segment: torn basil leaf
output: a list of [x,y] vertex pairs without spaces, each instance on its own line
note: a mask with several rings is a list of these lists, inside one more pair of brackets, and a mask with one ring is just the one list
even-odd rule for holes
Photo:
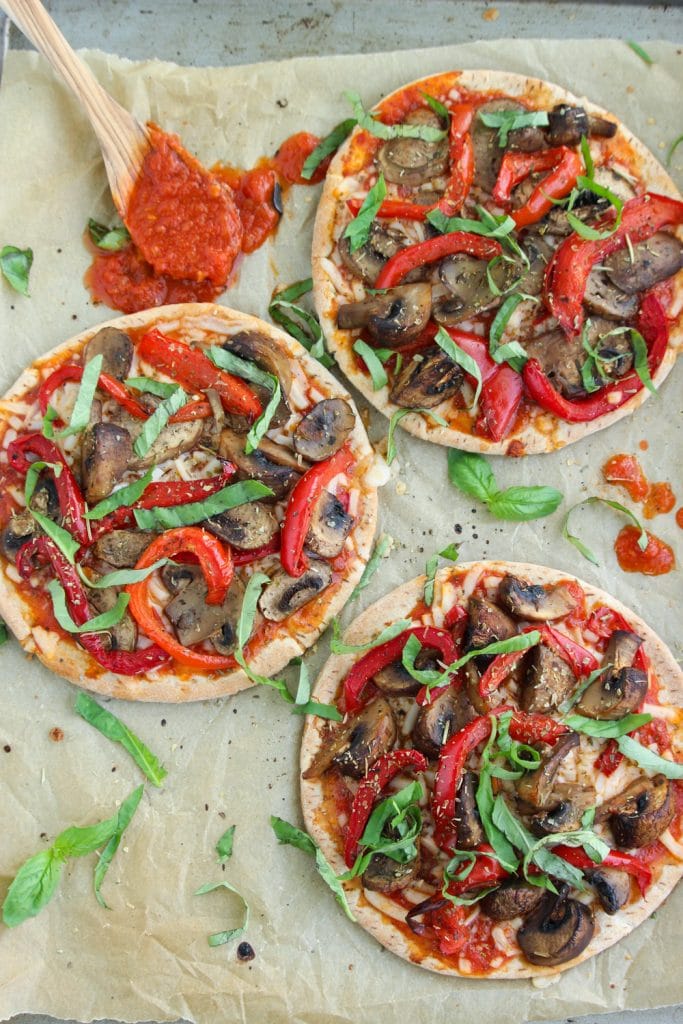
[[273,491],[258,480],[245,480],[228,486],[200,501],[164,508],[158,507],[151,509],[134,509],[134,516],[139,529],[171,529],[181,526],[192,525],[230,509],[261,498],[273,496]]
[[[51,429],[49,434],[44,430],[45,436],[63,438],[83,431],[89,424],[92,405],[102,369],[103,355],[99,354],[84,366],[83,373],[68,426],[56,432]],[[48,407],[48,413],[46,417],[49,423],[54,420],[52,407]]]
[[210,347],[206,353],[216,366],[271,392],[271,396],[266,407],[251,427],[246,437],[245,454],[251,454],[257,450],[260,442],[266,434],[279,405],[281,400],[281,386],[277,376],[263,370],[252,361],[246,360],[225,349],[218,347]]
[[588,718],[578,714],[569,714],[564,717],[564,723],[573,730],[595,738],[618,738],[647,724],[653,719],[651,714],[629,714],[618,720],[605,721]]
[[276,816],[271,816],[270,821],[271,826],[279,842],[286,845],[292,845],[311,856],[315,858],[317,870],[325,882],[331,889],[337,901],[350,921],[355,921],[341,883],[335,874],[331,866],[318,846],[308,834]]
[[75,634],[103,632],[108,630],[119,623],[124,617],[130,598],[127,593],[119,593],[114,607],[94,617],[81,625],[76,624],[72,618],[67,608],[65,591],[59,580],[53,579],[47,583],[47,589],[52,601],[54,615],[61,628],[70,633]]
[[182,387],[177,386],[173,393],[167,399],[163,399],[152,414],[144,423],[141,431],[135,441],[133,446],[135,454],[140,457],[144,457],[148,452],[167,424],[170,418],[182,408],[188,401],[188,397]]
[[670,779],[683,779],[683,764],[671,760],[661,756],[641,744],[630,736],[622,736],[617,739],[617,744],[620,751],[624,756],[646,770],[661,774]]
[[377,391],[388,385],[388,378],[380,357],[375,349],[359,338],[353,345],[353,349],[360,357],[363,361],[370,375],[372,381],[373,391]]
[[428,416],[441,426],[448,427],[447,421],[440,415],[429,409],[419,407],[417,408],[406,408],[395,411],[390,418],[389,428],[387,436],[387,447],[386,462],[390,466],[397,454],[394,437],[396,428],[400,421],[408,414],[422,414]]
[[153,785],[160,788],[168,773],[156,757],[149,749],[120,719],[98,703],[86,693],[82,692],[78,695],[74,707],[76,713],[108,739],[121,745],[132,758],[136,764]]
[[511,131],[530,126],[547,126],[549,122],[548,113],[544,111],[518,111],[504,110],[493,112],[479,112],[478,117],[486,127],[498,129],[498,144],[500,148],[505,148],[508,143],[508,136]]
[[601,503],[624,514],[640,532],[638,545],[641,550],[646,550],[648,543],[648,536],[645,529],[635,515],[630,510],[620,503],[597,496],[593,496],[581,500],[570,507],[565,516],[562,529],[562,537],[569,542],[589,561],[598,567],[600,563],[593,551],[585,545],[577,535],[571,533],[569,529],[569,522],[571,514],[580,506]]
[[371,227],[382,203],[386,197],[387,191],[383,174],[380,172],[377,182],[369,191],[364,199],[360,209],[355,217],[347,226],[342,237],[349,239],[349,247],[352,254],[367,243]]
[[135,389],[143,393],[149,393],[165,399],[169,398],[176,390],[179,385],[168,382],[165,382],[143,376],[141,377],[127,378],[124,383],[127,387]]
[[223,888],[239,897],[243,907],[243,920],[241,925],[235,928],[211,934],[207,937],[209,946],[214,947],[225,944],[234,939],[242,935],[246,930],[249,924],[250,912],[249,904],[241,893],[231,884],[224,880],[212,883],[207,883],[199,888],[194,894],[195,896],[210,893],[218,889]]
[[116,816],[116,826],[113,834],[100,854],[93,873],[93,886],[96,899],[103,908],[109,909],[101,893],[101,887],[112,860],[119,846],[123,835],[137,809],[143,794],[144,786],[140,785],[123,801]]
[[356,118],[349,118],[336,125],[328,135],[324,137],[309,155],[303,165],[301,176],[305,181],[310,181],[320,164],[329,156],[334,153],[345,140],[357,124]]
[[443,327],[439,327],[434,340],[439,347],[448,357],[474,379],[476,383],[475,392],[470,411],[477,407],[482,387],[482,378],[481,371],[476,361],[454,341]]
[[0,251],[0,271],[12,288],[24,296],[29,297],[28,285],[30,272],[33,261],[33,251],[29,248],[23,250],[7,244]]
[[364,643],[354,645],[343,642],[341,638],[341,626],[339,620],[335,617],[332,622],[333,636],[330,643],[330,650],[335,654],[339,655],[361,653],[371,650],[395,638],[410,627],[412,623],[410,619],[401,619],[387,626],[374,638]]
[[394,543],[393,538],[387,534],[383,533],[380,536],[374,547],[371,555],[365,567],[358,583],[350,596],[349,601],[357,599],[365,588],[369,585],[370,581],[378,569],[380,565],[381,560],[387,557]]
[[293,298],[298,297],[310,291],[312,287],[311,278],[299,282],[280,292],[274,294],[268,308],[268,313],[272,320],[303,345],[306,350],[324,366],[328,368],[334,364],[334,359],[326,350],[322,329],[315,315],[294,304]]
[[626,40],[627,44],[632,51],[638,56],[648,65],[654,64],[654,60],[640,44],[632,40]]
[[447,131],[424,124],[398,124],[388,125],[377,119],[365,109],[358,93],[353,91],[348,91],[343,94],[353,108],[354,115],[359,127],[368,132],[375,137],[385,140],[397,138],[416,138],[432,143],[440,141],[447,137]]
[[421,94],[429,106],[442,120],[446,129],[449,129],[450,125],[450,113],[446,105],[429,94],[421,91]]
[[141,478],[115,491],[86,512],[84,517],[89,520],[100,520],[110,513],[121,507],[128,507],[134,505],[141,497],[148,485],[152,482],[153,470],[149,469]]
[[454,543],[449,545],[428,559],[426,563],[425,574],[425,582],[423,595],[425,604],[430,608],[433,602],[435,585],[435,579],[439,558],[447,559],[453,562],[457,562],[459,555],[459,546]]
[[232,825],[226,830],[216,843],[216,851],[220,863],[224,863],[232,856],[234,837],[236,826]]
[[99,248],[105,251],[111,252],[115,252],[119,251],[129,244],[131,240],[130,234],[124,225],[111,227],[98,222],[93,219],[88,219],[88,231],[91,241]]

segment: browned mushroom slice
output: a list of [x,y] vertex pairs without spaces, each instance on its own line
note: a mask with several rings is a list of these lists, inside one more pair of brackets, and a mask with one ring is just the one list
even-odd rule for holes
[[[137,643],[137,627],[135,621],[127,611],[118,623],[101,634],[102,641],[106,650],[134,651]],[[117,587],[107,587],[102,589],[88,589],[88,602],[98,615],[112,610],[116,605],[120,591]]]
[[499,601],[510,614],[522,619],[533,621],[546,621],[558,619],[566,615],[576,607],[576,601],[566,584],[562,583],[552,586],[535,585],[512,575],[505,575],[499,586],[497,596]]
[[338,727],[327,737],[309,766],[302,774],[304,779],[320,777],[334,763],[343,773],[354,778],[362,778],[374,761],[392,748],[397,736],[397,725],[391,707],[382,696],[367,705],[361,712]]
[[611,282],[624,293],[631,294],[641,292],[670,277],[683,267],[683,246],[675,236],[664,232],[658,232],[645,242],[634,245],[631,249],[623,249],[613,254],[604,261],[605,271]]
[[[160,433],[144,456],[134,458],[129,467],[133,469],[146,469],[163,461],[177,458],[179,455],[198,447],[203,430],[203,420],[173,423],[167,425]],[[138,424],[142,421],[134,421]]]
[[[472,123],[471,136],[473,148],[475,168],[474,182],[481,188],[490,194],[496,182],[505,150],[498,145],[498,129],[485,126],[479,115],[483,113],[496,113],[506,111],[526,112],[527,108],[517,101],[505,99],[495,99],[486,102],[477,108],[477,114]],[[508,136],[507,148],[516,148],[522,150],[533,150],[541,148],[544,144],[544,137],[540,129],[532,127],[531,131],[523,128],[511,131]]]
[[187,647],[210,638],[215,634],[220,634],[221,642],[225,640],[224,627],[228,626],[232,641],[233,648],[237,620],[241,609],[243,589],[239,581],[234,579],[222,604],[218,605],[210,605],[206,604],[207,586],[202,574],[197,574],[177,591],[177,595],[166,605],[164,612],[173,626],[179,642]]
[[332,569],[325,561],[317,560],[310,560],[308,567],[300,577],[295,578],[282,571],[277,571],[272,575],[270,583],[262,591],[258,604],[260,610],[266,619],[277,622],[282,621],[295,611],[312,600],[328,586],[332,577]]
[[[492,692],[484,694],[480,693],[480,683],[481,673],[473,660],[463,665],[462,672],[465,682],[464,691],[470,704],[478,715],[489,715],[497,705],[501,703],[502,698],[500,688],[495,688]],[[480,661],[490,661],[490,658],[483,657]]]
[[629,875],[625,872],[610,868],[600,867],[588,873],[589,881],[596,891],[602,907],[607,914],[614,915],[629,901],[631,889],[631,880]]
[[251,550],[268,544],[276,535],[279,529],[278,520],[271,506],[255,501],[241,505],[203,521],[200,525],[239,550]]
[[544,713],[560,706],[576,689],[577,679],[568,663],[550,648],[543,644],[538,644],[528,655],[526,675],[520,701],[520,705],[524,711]]
[[450,687],[421,707],[412,731],[412,744],[430,760],[437,758],[441,748],[448,738],[474,718],[474,713],[464,693]]
[[623,668],[632,666],[636,655],[643,642],[642,637],[630,630],[614,630],[610,636],[603,658],[603,665],[610,666],[613,672],[618,672]]
[[483,648],[496,641],[508,639],[517,634],[517,628],[515,623],[505,612],[492,602],[484,598],[478,597],[470,597],[468,605],[469,620],[465,636],[466,650]]
[[[576,706],[576,710],[579,714],[598,720],[617,720],[634,711],[645,697],[648,687],[648,672],[629,666],[610,671],[604,676],[599,677],[585,690]],[[611,656],[615,658],[617,665],[623,665],[633,647],[628,639],[621,647],[617,638],[612,644]],[[604,666],[612,664],[605,656]],[[629,638],[634,634],[624,634]]]
[[305,548],[323,558],[334,558],[341,552],[354,521],[338,498],[326,490],[314,507],[309,528],[305,540]]
[[570,212],[584,223],[591,225],[601,217],[609,210],[611,205],[609,200],[598,197],[593,193],[587,190],[580,193],[572,210],[556,206],[548,213],[539,226],[539,230],[553,236],[566,237],[574,232],[574,228],[567,217]]
[[408,244],[408,238],[403,232],[383,225],[375,220],[371,226],[367,242],[355,251],[351,251],[350,240],[343,236],[339,239],[337,248],[342,261],[347,268],[355,275],[361,278],[367,284],[373,286],[385,262]]
[[583,814],[595,801],[595,793],[592,788],[566,784],[568,785],[555,785],[552,796],[553,800],[557,799],[558,803],[543,813],[534,815],[530,818],[530,824],[533,832],[541,836],[554,833],[571,831],[580,828]]
[[505,883],[484,897],[480,904],[482,911],[493,920],[500,921],[512,920],[517,917],[525,917],[538,907],[545,894],[545,889],[520,881],[513,880]]
[[[292,373],[289,358],[268,336],[255,331],[240,331],[225,341],[222,348],[243,359],[255,363],[260,368],[276,376],[281,386],[281,400],[271,421],[271,426],[279,426],[285,424],[290,416],[289,400],[292,384]],[[250,387],[258,396],[264,406],[270,398],[272,392],[250,382]]]
[[580,737],[574,731],[560,737],[555,744],[542,757],[539,767],[532,771],[526,773],[516,782],[517,793],[522,800],[536,808],[548,808],[552,805],[555,780],[563,760],[580,745]]
[[102,355],[103,359],[101,371],[122,381],[128,376],[131,367],[134,349],[131,339],[124,331],[111,327],[103,327],[95,334],[86,345],[84,353],[84,364],[88,363],[98,355]]
[[588,115],[583,107],[560,103],[549,112],[548,119],[547,143],[552,146],[571,146],[578,145],[581,141],[582,136],[586,137],[592,135],[610,138],[616,133],[617,127],[615,123],[593,115]]
[[389,696],[399,697],[404,696],[413,696],[419,691],[420,685],[408,672],[398,660],[377,672],[373,678],[373,682],[381,692]]
[[128,431],[114,423],[99,422],[88,427],[84,433],[82,444],[82,476],[84,495],[88,504],[95,504],[110,494],[133,461],[133,451],[131,437]]
[[[581,370],[587,356],[580,337],[569,338],[558,330],[553,330],[524,342],[525,349],[529,357],[537,359],[546,374],[561,393],[571,399],[586,395]],[[586,323],[587,340],[591,346],[597,349],[602,370],[611,378],[619,378],[631,369],[633,360],[632,351],[627,335],[623,333],[615,335],[608,334],[614,328],[612,323],[600,317],[594,317]],[[594,385],[600,387],[605,383],[595,372],[591,377]]]
[[361,301],[340,306],[337,315],[338,326],[342,329],[355,329],[365,327],[374,338],[391,347],[408,342],[421,333],[429,320],[432,306],[431,287],[427,282],[401,285]]
[[294,447],[297,453],[312,462],[325,461],[340,449],[355,426],[355,416],[353,410],[347,401],[338,398],[321,400],[300,420],[293,434]]
[[517,940],[524,955],[534,965],[552,967],[575,959],[586,947],[593,937],[595,927],[592,911],[583,903],[567,897],[564,889],[557,895],[547,893],[537,908],[527,919],[517,932]]
[[438,347],[434,347],[408,360],[394,382],[390,392],[390,400],[402,408],[433,408],[460,391],[463,380],[463,373],[460,367]]
[[630,295],[620,290],[610,279],[602,269],[596,268],[590,272],[584,296],[584,302],[588,309],[608,319],[621,322],[631,319],[636,314],[638,307],[638,301],[636,295]]
[[237,467],[240,475],[259,480],[272,489],[276,499],[283,498],[299,479],[300,473],[295,471],[290,465],[281,464],[266,456],[261,448],[248,455],[244,451],[244,439],[231,430],[226,429],[221,433],[219,445],[219,453],[220,457],[234,463]]
[[[458,254],[442,260],[439,266],[439,278],[448,291],[448,295],[435,301],[433,305],[433,318],[442,324],[454,325],[479,313],[493,308],[500,304],[501,296],[492,294],[487,277],[487,262],[465,254]],[[490,273],[494,282],[501,292],[505,291],[520,274],[516,264],[506,261],[500,261],[491,268]]]
[[[38,536],[43,532],[29,510],[24,510],[13,515],[3,530],[0,539],[0,546],[7,559],[14,562],[19,549],[28,541],[34,537]],[[30,507],[56,522],[60,521],[60,510],[54,481],[48,476],[42,476],[38,482],[30,502]]]
[[420,864],[419,856],[406,863],[400,863],[381,853],[373,854],[370,863],[361,877],[363,885],[366,889],[383,893],[395,892],[405,888],[411,884],[418,875]]
[[517,273],[521,273],[521,279],[516,289],[528,295],[535,296],[540,295],[543,289],[544,278],[547,265],[553,253],[553,249],[541,234],[531,233],[524,239],[523,248],[530,263],[526,270],[520,264],[515,265]]
[[654,842],[669,826],[675,815],[675,798],[672,784],[664,775],[659,774],[651,778],[643,777],[635,780],[623,791],[599,807],[596,813],[596,821],[603,821],[608,818],[617,845],[624,849],[638,848]]
[[121,529],[105,534],[97,540],[93,546],[93,553],[100,559],[117,568],[124,568],[133,567],[157,534],[133,529]]
[[[448,169],[449,159],[448,141],[446,137],[436,142],[430,142],[417,138],[399,137],[386,141],[377,154],[377,163],[386,180],[393,183],[414,187],[441,175]],[[424,107],[408,114],[404,121],[409,124],[423,124],[443,129],[441,120],[436,113]]]
[[473,771],[465,771],[456,795],[454,819],[456,826],[456,840],[458,849],[473,849],[478,847],[486,838],[476,805],[476,791],[479,777]]

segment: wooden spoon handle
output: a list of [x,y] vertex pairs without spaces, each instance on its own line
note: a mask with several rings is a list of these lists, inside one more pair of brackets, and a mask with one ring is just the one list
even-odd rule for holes
[[111,97],[99,83],[91,71],[77,56],[39,0],[0,0],[0,5],[9,15],[21,31],[62,77],[84,107],[100,144],[115,205],[123,217],[132,188],[141,168],[145,153],[149,148],[149,138],[145,128]]

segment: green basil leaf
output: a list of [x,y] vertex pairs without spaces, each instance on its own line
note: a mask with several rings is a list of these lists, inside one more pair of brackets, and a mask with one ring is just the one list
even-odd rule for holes
[[299,704],[295,703],[290,709],[292,714],[303,715],[310,715],[339,722],[343,721],[343,716],[334,705],[326,704],[311,700],[303,704]]
[[636,329],[630,329],[630,338],[634,354],[634,368],[638,377],[646,388],[653,394],[659,395],[650,375],[648,360],[648,350],[643,336]]
[[429,106],[443,121],[447,130],[450,126],[450,122],[451,116],[449,111],[445,104],[429,94],[421,91],[421,94]]
[[514,872],[518,868],[519,861],[515,854],[512,844],[504,832],[493,819],[495,799],[493,794],[490,771],[481,771],[479,781],[475,795],[475,799],[484,830],[488,840],[497,858],[505,869],[510,872]]
[[595,805],[586,809],[581,818],[581,824],[584,829],[591,829],[594,823],[596,811],[596,807]]
[[353,591],[349,599],[351,601],[357,599],[365,588],[369,585],[370,581],[379,568],[382,559],[388,557],[394,542],[392,537],[384,533],[380,536],[374,547],[371,555],[364,569],[360,579]]
[[448,426],[447,422],[441,415],[436,413],[432,410],[424,408],[406,408],[397,410],[393,413],[390,419],[389,428],[387,436],[387,447],[386,462],[390,466],[397,454],[394,437],[396,428],[400,421],[407,415],[412,413],[416,414],[419,413],[428,416],[438,424],[444,427]]
[[586,136],[581,136],[580,147],[587,178],[594,179],[594,162],[590,150],[589,142]]
[[39,479],[40,475],[44,470],[48,470],[52,472],[56,478],[60,477],[63,467],[61,463],[53,463],[40,460],[36,460],[30,464],[26,474],[24,485],[24,498],[27,508],[30,510],[29,506]]
[[272,297],[272,302],[276,299],[286,302],[294,302],[299,298],[304,295],[311,292],[313,287],[313,282],[311,277],[296,282],[277,292]]
[[395,638],[409,628],[412,623],[410,619],[401,619],[387,626],[374,638],[362,644],[352,645],[341,641],[341,626],[338,619],[334,618],[332,623],[333,635],[330,644],[331,653],[339,655],[365,652],[375,648]]
[[68,828],[58,835],[53,845],[54,854],[63,859],[85,856],[104,846],[116,831],[118,813],[109,818],[89,826],[80,827],[74,826]]
[[567,714],[571,709],[579,700],[583,694],[595,681],[612,668],[611,664],[599,667],[590,673],[588,677],[578,686],[572,696],[559,705],[558,710],[563,714]]
[[134,516],[139,529],[167,529],[194,524],[238,506],[265,497],[273,497],[273,491],[258,480],[245,480],[227,486],[214,494],[201,501],[166,508],[134,509]]
[[349,118],[336,125],[328,135],[324,137],[309,155],[303,165],[301,177],[308,182],[313,176],[315,172],[324,159],[336,151],[349,135],[357,123],[356,118]]
[[665,164],[667,168],[670,166],[673,157],[676,150],[681,143],[683,143],[683,134],[681,134],[670,145],[666,155]]
[[286,290],[274,294],[268,309],[269,316],[288,333],[302,344],[306,350],[324,366],[329,367],[334,364],[334,359],[326,350],[322,329],[316,317],[283,296],[291,294],[305,294],[310,288],[296,292],[298,288],[303,288],[309,281],[296,283]]
[[412,782],[377,805],[372,812],[359,842],[362,851],[358,856],[352,868],[339,877],[340,881],[345,881],[363,874],[375,854],[381,854],[398,863],[409,863],[415,859],[418,852],[416,842],[422,831],[422,817],[418,802],[423,798],[423,790],[419,782]]
[[42,435],[48,439],[53,439],[55,435],[53,424],[59,418],[59,414],[53,406],[48,404],[42,423]]
[[506,361],[518,372],[520,372],[528,358],[522,346],[516,342],[512,342],[505,346],[500,346],[500,340],[511,317],[518,305],[527,297],[521,293],[513,293],[506,298],[499,308],[491,325],[489,336],[489,353],[494,360],[499,363]]
[[269,375],[271,379],[272,395],[264,410],[251,427],[247,435],[245,447],[245,452],[248,456],[258,449],[259,444],[270,428],[272,420],[276,413],[281,401],[281,389],[279,380],[276,375]]
[[81,545],[75,540],[67,530],[55,523],[45,515],[30,507],[30,502],[37,484],[39,474],[45,469],[50,469],[58,478],[62,471],[61,465],[37,461],[32,463],[26,475],[24,493],[27,508],[44,533],[53,541],[60,551],[71,564],[75,564],[75,556]]
[[563,500],[563,493],[551,487],[541,485],[539,486],[514,486],[493,495],[488,502],[489,511],[499,519],[511,521],[526,521],[544,517],[553,513]]
[[373,117],[364,107],[358,92],[348,91],[343,94],[353,108],[354,116],[359,126],[377,138],[388,140],[396,138],[417,138],[431,143],[440,141],[447,137],[447,132],[429,125],[421,124],[401,124],[387,125]]
[[585,239],[592,240],[599,240],[611,237],[621,224],[624,203],[622,199],[610,190],[594,181],[592,177],[579,176],[577,180],[577,188],[588,190],[600,197],[606,199],[615,207],[616,217],[611,226],[602,231],[594,228],[586,224],[571,212],[567,212],[567,219],[575,232]]
[[142,377],[127,378],[124,383],[127,387],[135,389],[143,393],[149,393],[165,399],[169,398],[174,394],[177,389],[178,385],[173,383],[160,381],[155,379],[142,376]]
[[380,359],[374,349],[360,338],[353,344],[353,349],[362,359],[371,377],[374,392],[388,385],[388,377]]
[[225,944],[243,934],[246,930],[249,923],[250,911],[249,904],[240,892],[231,884],[222,879],[221,881],[213,883],[207,883],[199,888],[194,894],[195,896],[207,894],[221,888],[225,889],[239,897],[243,907],[243,919],[242,923],[239,927],[211,934],[207,937],[209,946],[214,947]]
[[581,541],[579,537],[569,531],[569,520],[573,511],[583,505],[588,505],[600,503],[623,513],[640,532],[640,536],[638,540],[638,547],[644,551],[648,544],[648,536],[645,529],[635,515],[621,503],[596,496],[592,496],[575,503],[566,513],[562,529],[562,537],[569,542],[589,561],[598,567],[600,563],[594,553]]
[[5,622],[0,618],[0,647],[9,641],[9,634],[7,626]]
[[347,226],[342,237],[349,239],[349,246],[352,253],[356,251],[367,243],[371,226],[387,193],[384,175],[380,172],[377,182],[368,192],[357,215]]
[[[75,403],[73,407],[69,425],[56,433],[52,432],[52,436],[63,438],[83,431],[89,424],[91,408],[97,388],[102,367],[103,357],[100,353],[86,364],[84,368]],[[45,418],[51,423],[53,409],[49,408]]]
[[[537,840],[514,815],[508,806],[502,794],[498,794],[495,800],[492,815],[493,822],[503,833],[512,845],[523,852],[525,856],[525,879],[532,884],[539,884],[539,879],[527,873],[527,869],[531,861],[548,874],[567,882],[580,890],[585,889],[582,872],[542,847],[536,848]],[[547,886],[554,892],[554,887],[550,881]]]
[[178,386],[169,398],[163,400],[148,419],[144,423],[141,431],[135,441],[133,446],[135,454],[140,457],[144,457],[157,439],[168,422],[171,416],[178,412],[188,402],[188,397],[182,387]]
[[498,129],[498,144],[502,149],[507,145],[509,132],[521,128],[531,126],[547,126],[549,122],[547,111],[539,111],[520,112],[512,111],[502,111],[489,113],[480,111],[478,115],[483,124],[489,127]]
[[[564,845],[574,848],[582,848],[595,864],[599,864],[603,862],[610,852],[610,847],[595,833],[590,829],[582,829],[571,832],[559,833],[547,835],[537,840],[526,853],[523,862],[523,869],[526,876],[532,863],[539,865],[545,864],[548,872],[560,877],[558,873],[558,861],[567,867],[571,867],[571,872],[577,871],[581,874],[580,870],[572,867],[565,861],[545,849],[547,846]],[[582,881],[578,888],[584,888]],[[554,862],[550,861],[550,857],[554,858]]]
[[449,482],[467,495],[487,503],[498,493],[494,475],[487,460],[481,455],[456,449],[449,449],[447,457]]
[[448,357],[474,379],[476,383],[475,393],[470,410],[475,409],[478,404],[483,382],[480,369],[475,360],[459,346],[453,340],[443,327],[439,327],[434,340],[437,344]]
[[541,635],[538,630],[532,630],[527,633],[517,635],[505,640],[495,641],[483,648],[470,650],[448,666],[440,673],[433,669],[421,670],[415,668],[415,661],[422,648],[419,640],[414,635],[409,638],[404,648],[402,658],[402,664],[413,678],[429,689],[443,685],[448,682],[450,676],[476,657],[502,654],[523,651],[537,645],[540,641]]
[[139,804],[145,787],[141,784],[122,803],[116,817],[116,828],[107,844],[101,852],[94,869],[93,882],[95,897],[102,907],[108,909],[107,904],[101,894],[101,886],[114,856],[119,847],[122,836],[132,819]]
[[152,482],[153,470],[149,469],[141,478],[125,486],[118,489],[85,513],[85,518],[89,520],[99,520],[118,508],[134,505],[141,497],[148,485]]
[[292,845],[306,853],[315,857],[317,869],[324,881],[332,890],[337,901],[348,918],[355,923],[355,919],[350,908],[343,888],[331,866],[318,846],[306,833],[280,818],[276,816],[271,816],[270,823],[278,841],[283,844]]
[[255,572],[250,577],[246,586],[236,631],[237,649],[242,652],[252,632],[258,600],[264,586],[270,582],[270,578],[262,572]]
[[294,697],[295,704],[300,706],[306,704],[310,701],[311,693],[311,684],[308,669],[302,658],[297,658],[293,660],[293,664],[298,664],[299,668],[299,675],[296,693]]
[[0,251],[0,272],[14,290],[29,298],[28,286],[30,270],[33,262],[33,251],[29,248],[23,250],[7,244]]
[[3,922],[9,928],[15,927],[31,917],[35,917],[51,899],[58,886],[64,862],[62,858],[56,855],[53,848],[48,848],[31,857],[20,867],[7,892],[3,905]]
[[119,593],[115,606],[111,609],[96,616],[81,625],[77,625],[72,618],[67,608],[64,588],[58,580],[52,578],[46,586],[52,600],[53,612],[58,623],[66,631],[73,634],[92,633],[105,631],[119,623],[124,616],[130,599],[129,595],[125,593]]
[[444,558],[454,562],[458,561],[459,553],[459,546],[454,543],[449,545],[427,560],[425,572],[424,599],[425,604],[430,608],[433,602],[435,585],[435,579],[439,558]]
[[631,40],[626,40],[627,44],[637,56],[638,56],[648,65],[652,65],[654,62],[653,58],[649,55],[641,45],[636,42]]
[[609,721],[596,720],[577,714],[569,714],[564,717],[564,723],[575,731],[595,738],[617,738],[638,728],[652,721],[652,714],[629,714],[621,719]]
[[216,843],[216,851],[220,863],[223,863],[232,857],[234,837],[236,826],[232,825],[226,830]]
[[272,392],[274,389],[273,374],[263,370],[254,362],[238,356],[229,350],[221,347],[212,346],[204,352],[217,367],[243,379],[247,380]]
[[111,228],[92,219],[88,219],[88,230],[91,241],[99,248],[111,252],[117,252],[129,244],[131,237],[126,227],[122,225]]
[[82,692],[78,696],[75,703],[75,712],[108,739],[121,745],[132,758],[136,764],[153,785],[160,788],[168,773],[158,759],[138,737],[117,717],[99,704],[86,693]]
[[617,744],[620,751],[624,756],[646,770],[662,774],[669,779],[683,779],[683,764],[673,761],[659,755],[629,736],[622,736],[617,739]]

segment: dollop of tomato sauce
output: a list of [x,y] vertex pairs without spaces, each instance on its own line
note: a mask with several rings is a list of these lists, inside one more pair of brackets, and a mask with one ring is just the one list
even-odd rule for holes
[[683,529],[683,506],[677,510],[675,519],[678,526]]
[[647,519],[652,519],[658,515],[668,513],[674,508],[676,500],[670,484],[663,482],[659,482],[652,484],[645,503],[643,515]]
[[639,502],[645,499],[648,493],[648,483],[638,460],[635,456],[626,454],[619,454],[610,458],[604,465],[602,469],[604,479],[607,483],[620,485],[625,489],[633,501]]
[[675,566],[675,557],[672,549],[668,544],[647,531],[648,545],[643,551],[637,545],[641,533],[635,526],[625,526],[618,535],[614,547],[618,562],[622,570],[626,572],[635,572],[650,576],[668,574]]

